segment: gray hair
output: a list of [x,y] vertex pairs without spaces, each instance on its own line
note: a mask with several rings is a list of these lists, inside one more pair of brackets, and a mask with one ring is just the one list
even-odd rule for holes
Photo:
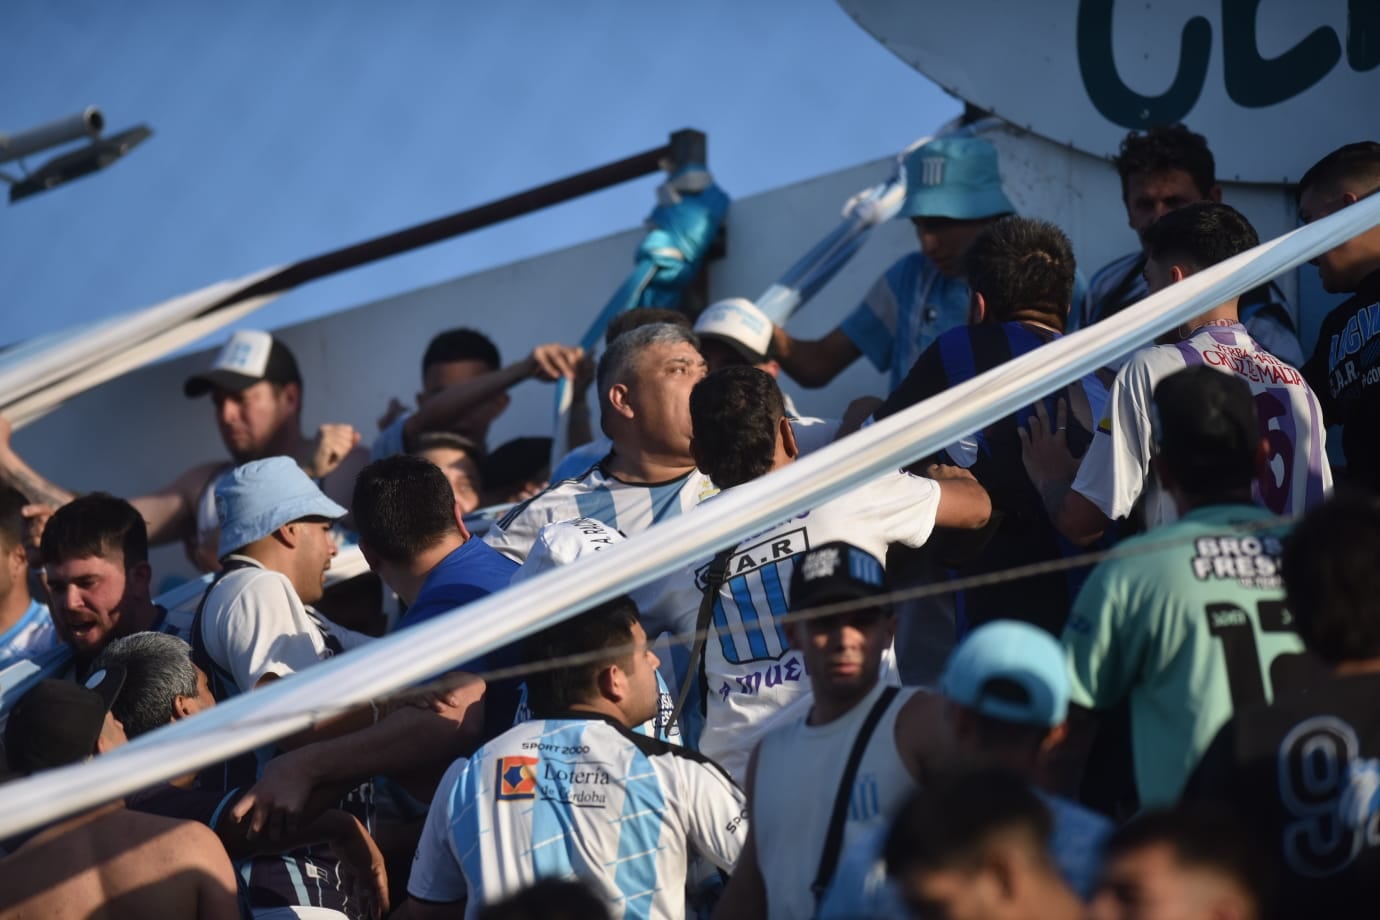
[[629,381],[642,354],[650,348],[663,345],[688,344],[697,350],[700,346],[698,337],[688,329],[672,323],[655,323],[634,328],[616,337],[609,345],[599,360],[596,377],[601,415],[612,410],[608,394],[613,385]]
[[196,668],[191,659],[191,647],[183,640],[163,633],[141,632],[112,641],[94,661],[91,667],[92,672],[115,664],[125,669],[126,679],[111,711],[124,726],[127,736],[132,739],[170,722],[173,716],[176,696],[195,697],[199,691]]

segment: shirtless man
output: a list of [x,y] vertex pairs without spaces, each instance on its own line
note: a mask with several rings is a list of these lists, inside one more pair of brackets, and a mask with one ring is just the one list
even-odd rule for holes
[[[0,862],[0,920],[24,918],[101,918],[193,917],[203,920],[238,920],[237,880],[231,863],[215,834],[205,826],[128,811],[119,799],[45,828]],[[85,687],[71,682],[48,680],[41,682],[16,705],[4,732],[9,769],[26,774],[78,762],[124,742],[123,726],[108,712],[124,681],[123,671],[114,668],[93,674]]]
[[[215,408],[217,424],[230,459],[204,463],[184,472],[164,488],[130,500],[147,522],[151,545],[183,541],[192,562],[203,572],[216,569],[217,522],[213,499],[215,482],[232,467],[256,459],[281,455],[290,456],[333,497],[348,502],[355,474],[368,462],[368,451],[359,446],[359,433],[346,424],[323,424],[312,439],[301,434],[302,379],[292,351],[265,332],[248,330],[235,333],[222,349],[208,372],[188,378],[183,391],[190,399],[210,394]],[[72,492],[54,484],[28,466],[10,445],[11,425],[0,418],[0,477],[34,500],[59,508],[76,497]]]

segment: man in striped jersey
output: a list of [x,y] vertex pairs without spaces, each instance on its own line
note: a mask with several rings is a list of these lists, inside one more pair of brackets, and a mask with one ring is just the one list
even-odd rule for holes
[[483,906],[546,878],[580,878],[606,902],[614,918],[683,917],[687,859],[691,847],[725,871],[736,863],[747,830],[744,795],[714,763],[685,750],[629,731],[657,713],[656,657],[650,650],[633,601],[622,596],[545,631],[530,641],[528,659],[542,662],[582,656],[558,668],[533,674],[530,681],[535,719],[516,726],[451,767],[432,802],[408,883],[410,919],[455,917],[463,901],[465,917],[475,917]]
[[967,249],[985,226],[1016,209],[1003,192],[996,148],[984,138],[958,135],[937,138],[913,151],[906,159],[907,193],[898,216],[912,221],[920,249],[895,262],[874,284],[860,305],[835,329],[819,340],[798,340],[777,325],[773,332],[776,359],[791,377],[805,387],[823,387],[864,354],[877,371],[889,372],[890,388],[895,389],[917,357],[937,335],[965,321],[969,293],[962,262]]
[[0,669],[20,660],[45,657],[60,647],[60,640],[47,607],[32,596],[29,586],[29,568],[25,544],[26,523],[22,511],[29,503],[23,494],[8,486],[0,486]]
[[[700,750],[740,778],[755,741],[779,720],[803,713],[811,700],[801,652],[791,648],[781,619],[787,612],[786,592],[797,555],[823,543],[843,540],[883,559],[890,543],[923,546],[935,526],[977,528],[986,524],[992,510],[988,495],[965,469],[932,466],[927,478],[900,472],[885,474],[836,499],[744,540],[732,549],[712,609],[712,631],[704,642],[702,682],[708,696],[701,702],[705,724],[697,742]],[[750,366],[720,370],[697,385],[691,397],[695,455],[701,468],[726,488],[739,486],[793,462],[798,454],[794,432],[786,416],[779,388],[769,375]],[[689,596],[692,610],[698,608],[711,565],[703,564],[670,578],[681,582],[681,604]],[[888,652],[889,670],[894,671],[894,657]]]
[[509,513],[484,537],[487,544],[520,564],[525,559],[543,525],[584,517],[596,519],[630,536],[662,520],[679,515],[717,491],[707,475],[697,471],[690,450],[689,392],[706,373],[706,364],[698,349],[698,340],[689,330],[670,324],[654,324],[633,329],[615,338],[601,358],[597,374],[602,428],[614,444],[611,454],[577,478],[559,481]]
[[[1298,514],[1319,503],[1333,482],[1324,447],[1325,433],[1319,401],[1299,372],[1262,349],[1240,323],[1236,298],[1213,307],[1167,336],[1167,343],[1140,349],[1118,373],[1108,397],[1107,410],[1081,463],[1072,457],[1058,433],[1068,424],[1065,409],[1060,405],[1052,424],[1041,405],[1022,438],[1027,470],[1038,487],[1059,531],[1076,543],[1087,544],[1101,534],[1112,521],[1128,517],[1142,497],[1144,524],[1150,528],[1178,518],[1173,501],[1151,476],[1151,396],[1158,381],[1188,366],[1207,366],[1239,377],[1249,384],[1269,453],[1257,472],[1254,499],[1276,514]],[[1195,203],[1165,215],[1146,231],[1146,279],[1152,293],[1255,246],[1259,238],[1244,217],[1225,204]]]

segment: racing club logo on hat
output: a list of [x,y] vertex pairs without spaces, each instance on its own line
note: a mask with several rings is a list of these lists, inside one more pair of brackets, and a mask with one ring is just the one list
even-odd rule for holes
[[508,756],[499,758],[497,766],[497,800],[519,800],[534,799],[536,794],[536,768],[539,758],[523,756]]

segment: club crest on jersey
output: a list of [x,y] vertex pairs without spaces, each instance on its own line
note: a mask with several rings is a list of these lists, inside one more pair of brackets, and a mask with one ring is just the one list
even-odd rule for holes
[[497,765],[497,790],[496,799],[501,800],[529,800],[535,798],[537,786],[536,768],[539,758],[522,756],[508,756],[499,758]]
[[[804,527],[774,535],[770,538],[738,550],[730,557],[725,573],[726,579],[730,579],[810,550],[808,535]],[[695,571],[696,586],[703,590],[707,584],[708,563]]]

